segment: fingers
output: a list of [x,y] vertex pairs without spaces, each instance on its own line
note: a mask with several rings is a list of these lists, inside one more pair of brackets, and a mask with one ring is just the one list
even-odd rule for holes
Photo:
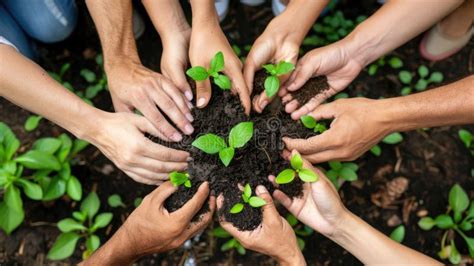
[[[223,215],[219,217],[219,222],[222,228],[230,234],[235,237],[240,235],[242,232],[240,231],[230,223],[226,221],[225,220]],[[224,200],[224,199],[223,195],[219,195],[216,202],[217,206],[217,210],[218,209],[222,208]]]
[[126,174],[128,176],[134,180],[135,181],[143,184],[150,185],[155,185],[163,183],[161,181],[157,181],[150,179],[144,178],[139,175],[129,171],[124,171]]
[[186,239],[188,239],[196,234],[201,231],[205,229],[212,219],[215,209],[215,202],[216,200],[214,196],[210,196],[209,201],[210,211],[203,215],[199,221],[200,222],[192,223],[190,226],[185,232],[186,236]]
[[289,79],[284,83],[282,87],[290,92],[295,91],[301,88],[314,74],[314,67],[307,59],[303,58],[297,63],[297,65],[294,72],[290,75]]
[[292,113],[291,116],[295,120],[300,118],[302,116],[307,114],[312,111],[317,107],[319,106],[329,98],[338,93],[337,92],[337,91],[331,88],[328,89],[324,91],[323,91],[316,95],[312,98],[300,108]]
[[261,198],[265,200],[266,204],[267,205],[262,206],[263,216],[264,221],[267,220],[274,219],[275,217],[279,217],[278,211],[276,209],[274,205],[273,200],[271,196],[265,187],[261,185],[258,185],[256,189],[256,194]]
[[239,97],[247,115],[251,114],[250,113],[251,106],[250,93],[247,85],[246,84],[242,75],[241,69],[236,67],[231,67],[229,71],[226,71],[231,79],[233,88],[239,95]]
[[254,76],[256,71],[260,70],[262,65],[267,63],[270,61],[271,53],[267,47],[263,44],[257,40],[252,47],[247,56],[244,64],[243,71],[244,79],[247,86],[249,90],[249,95],[251,95],[253,90],[253,86]]
[[169,197],[175,192],[176,192],[178,188],[173,185],[169,181],[164,183],[159,187],[152,192],[150,193],[151,199],[152,202],[159,208],[164,208],[164,204],[165,200]]
[[287,149],[292,150],[296,150],[303,155],[307,155],[312,154],[330,149],[333,145],[333,140],[331,137],[331,129],[319,135],[306,139],[293,139],[286,137],[283,138],[283,142],[284,142]]
[[176,67],[170,66],[170,67],[169,71],[163,71],[163,74],[168,77],[185,96],[188,101],[192,101],[193,99],[193,94],[190,86],[186,79],[185,72],[184,68],[183,68],[177,64],[176,63]]
[[[153,125],[161,134],[165,136],[166,139],[178,142],[182,140],[182,135],[172,126],[170,125],[166,119],[160,112],[152,99],[148,98],[146,99],[144,98],[141,104],[141,109],[139,110]],[[156,131],[153,132],[157,133]],[[147,132],[150,133],[152,132]],[[159,134],[155,135],[156,136]]]
[[114,96],[112,99],[115,112],[123,112],[132,113],[133,109],[133,107],[129,106],[126,104],[118,100],[114,100]]
[[176,171],[182,172],[187,169],[188,164],[185,162],[177,163],[179,162],[170,162],[162,161],[146,157],[142,157],[139,161],[139,164],[133,165],[135,164],[131,164],[132,167],[138,167],[146,169],[152,172],[152,173],[161,174],[165,174],[166,176],[167,177],[163,180],[168,180],[167,176],[169,172]]
[[158,144],[146,138],[147,145],[144,145],[143,155],[150,158],[162,161],[169,162],[186,162],[191,160],[189,153],[184,151],[169,148]]
[[210,80],[209,78],[203,81],[196,81],[196,96],[197,100],[196,105],[198,108],[202,108],[206,107],[210,100],[211,96],[211,87]]
[[293,213],[296,211],[292,209],[293,201],[293,200],[284,193],[278,189],[273,192],[273,197],[279,202],[289,211]]
[[251,95],[253,90],[253,84],[255,72],[259,70],[259,65],[255,63],[253,57],[251,56],[252,52],[251,50],[245,61],[243,69],[243,74],[244,80],[249,92],[249,95]]
[[163,89],[168,95],[175,103],[179,109],[185,116],[189,122],[193,122],[193,118],[191,114],[191,109],[190,104],[185,98],[183,95],[182,91],[179,90],[174,84],[169,81],[162,79],[161,80],[162,85],[161,83]]
[[139,116],[135,116],[139,118],[137,119],[136,120],[136,125],[139,130],[143,133],[147,133],[159,138],[165,141],[171,141],[171,139],[169,138],[156,128],[147,118]]
[[204,202],[205,202],[209,195],[209,186],[208,182],[203,182],[198,189],[198,190],[194,196],[183,206],[172,214],[178,216],[176,217],[181,217],[187,221],[190,221],[201,208]]
[[[138,182],[150,185],[159,185],[164,182],[163,181],[168,179],[168,173],[157,173],[141,167],[132,167],[127,169],[127,173],[131,174],[135,177],[134,180]],[[135,178],[138,178],[138,180],[136,179]]]

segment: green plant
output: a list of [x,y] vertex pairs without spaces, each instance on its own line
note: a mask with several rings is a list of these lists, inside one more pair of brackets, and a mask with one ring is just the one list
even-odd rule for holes
[[[454,241],[456,233],[463,238],[468,247],[471,258],[474,258],[474,238],[468,236],[464,233],[473,231],[474,215],[474,201],[470,201],[467,194],[459,184],[455,184],[449,191],[449,207],[446,213],[438,215],[434,219],[431,217],[424,217],[418,221],[418,225],[420,228],[427,231],[432,229],[435,225],[438,229],[445,230],[441,242],[441,249],[438,253],[438,256],[442,259],[449,259],[450,263],[457,264],[460,262],[461,257]],[[445,243],[449,241],[448,245]]]
[[357,172],[359,168],[357,164],[353,163],[342,163],[338,161],[330,161],[328,163],[331,169],[326,173],[327,176],[338,190],[339,190],[341,183],[341,181],[347,181],[351,182],[357,180],[358,178]]
[[100,247],[100,238],[95,234],[98,229],[104,228],[109,225],[113,217],[113,213],[103,213],[97,214],[100,208],[100,200],[95,192],[91,192],[82,202],[80,207],[80,211],[76,211],[72,213],[72,218],[68,218],[61,220],[56,224],[62,233],[57,238],[47,255],[48,259],[53,260],[61,260],[67,258],[73,254],[79,239],[85,238],[86,249],[83,253],[83,258],[86,259],[96,250]]
[[214,134],[210,133],[201,136],[194,141],[191,145],[197,148],[208,154],[214,154],[219,153],[219,156],[223,164],[227,167],[233,159],[235,153],[235,149],[244,147],[247,142],[252,138],[253,134],[253,122],[241,122],[235,126],[231,129],[229,134],[228,141],[229,147],[224,139]]
[[254,208],[259,208],[265,205],[267,203],[263,199],[257,196],[252,196],[252,190],[249,184],[245,184],[244,190],[242,196],[244,203],[237,203],[231,208],[230,213],[235,214],[239,213],[243,210],[245,205],[243,204],[247,204]]
[[222,252],[225,252],[234,249],[241,255],[245,255],[246,251],[244,247],[234,238],[233,238],[231,234],[226,231],[221,227],[217,227],[212,230],[212,235],[218,238],[225,239],[229,239],[220,248]]
[[458,131],[458,135],[459,137],[467,148],[470,150],[472,156],[474,156],[474,141],[473,143],[474,138],[473,134],[467,130],[465,129],[461,129]]
[[327,128],[325,124],[321,122],[317,122],[312,116],[308,115],[305,115],[300,118],[300,119],[303,124],[306,128],[311,129],[315,132],[320,133],[322,133],[327,130]]
[[42,119],[42,117],[37,115],[30,115],[25,122],[24,127],[27,132],[33,131],[34,130],[38,127],[39,123]]
[[402,243],[405,237],[405,227],[404,225],[400,225],[397,227],[391,232],[390,237],[393,240],[399,243]]
[[291,214],[286,215],[286,219],[290,225],[293,229],[297,238],[297,242],[300,249],[300,250],[304,250],[306,243],[304,239],[306,237],[308,237],[313,234],[314,230],[311,228],[303,224],[299,223],[299,222],[296,218],[296,217]]
[[231,83],[229,78],[226,75],[219,73],[224,70],[225,63],[224,61],[224,57],[223,53],[219,51],[212,59],[210,65],[209,70],[201,66],[196,66],[191,68],[186,71],[186,74],[194,80],[197,81],[203,81],[210,77],[213,77],[213,81],[217,86],[223,90],[229,90],[231,87]]
[[399,81],[406,86],[402,88],[401,94],[406,95],[410,94],[413,90],[413,88],[419,91],[425,91],[429,84],[436,83],[441,83],[443,80],[443,74],[440,72],[432,72],[430,76],[429,68],[424,65],[420,65],[417,71],[419,78],[413,87],[413,77],[412,73],[406,70],[399,71]]
[[[393,132],[382,139],[382,143],[393,145],[397,144],[403,141],[403,136],[401,133],[397,132]],[[371,148],[370,151],[370,152],[376,156],[380,156],[382,152],[382,149],[380,145],[378,144],[377,144]]]
[[187,173],[182,173],[175,171],[174,171],[169,174],[169,176],[170,180],[173,185],[176,186],[184,185],[185,187],[189,188],[192,186],[191,181],[189,178],[189,174]]
[[315,182],[320,178],[316,173],[309,169],[303,168],[303,160],[299,154],[295,154],[290,160],[290,164],[292,168],[285,169],[276,176],[275,182],[278,184],[286,184],[292,182],[297,175],[303,182]]
[[398,69],[402,67],[403,67],[403,62],[400,58],[396,56],[392,56],[387,62],[386,60],[387,59],[383,56],[373,63],[369,65],[368,70],[367,70],[369,75],[372,76],[376,74],[378,70],[379,69],[385,66],[387,63],[388,62],[388,65],[393,69]]
[[113,208],[121,207],[124,208],[127,206],[123,203],[121,196],[117,194],[112,194],[114,195],[109,196],[107,201],[109,206]]
[[278,77],[286,74],[294,70],[295,68],[294,64],[284,61],[280,61],[277,65],[271,64],[267,64],[262,66],[266,71],[268,75],[265,80],[264,84],[265,92],[268,97],[273,97],[278,91],[280,87],[280,81]]

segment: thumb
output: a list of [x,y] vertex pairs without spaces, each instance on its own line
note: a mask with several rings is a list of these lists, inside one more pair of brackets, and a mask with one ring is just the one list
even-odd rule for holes
[[169,181],[164,183],[156,189],[149,194],[149,195],[153,204],[154,205],[160,208],[164,206],[164,204],[165,200],[169,197],[176,191],[177,191],[177,187],[173,186]]
[[274,219],[274,218],[279,216],[278,211],[277,211],[272,198],[271,196],[265,187],[261,185],[258,185],[256,189],[256,194],[266,202],[266,205],[262,206],[263,216],[263,220],[266,221],[264,220]]
[[282,87],[287,90],[290,91],[295,91],[301,88],[314,74],[314,69],[309,60],[302,59],[297,65],[294,72],[290,75],[290,77],[285,83]]

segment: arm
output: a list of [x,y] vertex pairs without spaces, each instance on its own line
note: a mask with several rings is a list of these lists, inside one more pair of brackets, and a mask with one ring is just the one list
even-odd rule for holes
[[182,141],[182,135],[166,120],[165,115],[184,133],[190,135],[194,130],[191,124],[192,116],[189,109],[189,105],[183,94],[175,85],[162,75],[143,66],[139,58],[133,34],[132,21],[132,5],[131,0],[107,0],[101,1],[87,0],[86,4],[97,27],[104,54],[104,66],[107,76],[114,106],[116,111],[133,113],[135,109],[140,111],[155,127],[160,133],[159,137],[166,141]]
[[472,103],[474,98],[474,74],[459,81],[437,88],[407,96],[376,100],[361,98],[342,99],[326,104],[320,105],[309,114],[317,120],[326,119],[333,119],[329,129],[322,134],[308,139],[284,139],[286,146],[289,150],[296,149],[312,162],[316,163],[334,160],[354,160],[371,148],[387,135],[397,131],[405,131],[428,127],[452,125],[474,124],[474,107]]

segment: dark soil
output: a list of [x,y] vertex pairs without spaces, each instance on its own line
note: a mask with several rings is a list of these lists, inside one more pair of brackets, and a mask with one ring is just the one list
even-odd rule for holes
[[303,87],[296,91],[292,93],[291,94],[293,99],[297,100],[300,106],[301,106],[308,102],[312,97],[316,95],[324,92],[324,91],[329,89],[329,86],[327,82],[327,77],[325,76],[320,76],[309,79],[308,81]]

